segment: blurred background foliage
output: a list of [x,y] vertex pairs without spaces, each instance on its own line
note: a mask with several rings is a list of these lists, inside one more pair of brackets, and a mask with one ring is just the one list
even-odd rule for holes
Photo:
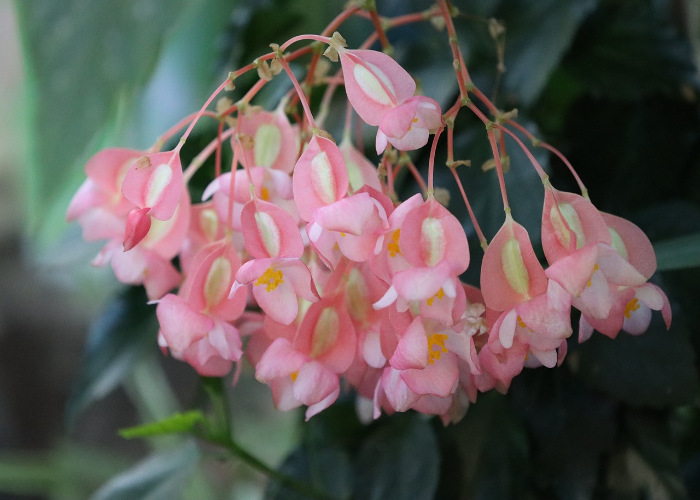
[[[343,394],[338,403],[304,425],[300,413],[281,414],[272,410],[268,389],[255,382],[247,365],[237,386],[229,392],[236,436],[244,445],[282,470],[338,498],[387,499],[657,499],[700,498],[700,411],[697,356],[700,345],[700,120],[698,65],[700,58],[700,5],[692,0],[466,0],[454,2],[461,12],[455,21],[473,79],[504,110],[518,108],[519,121],[539,137],[561,149],[578,170],[598,208],[633,220],[649,235],[658,253],[660,270],[652,280],[668,293],[675,317],[669,333],[655,316],[648,332],[637,338],[623,333],[614,341],[597,334],[580,346],[573,335],[565,364],[557,369],[524,370],[506,394],[482,394],[461,423],[447,427],[413,414],[384,417],[366,426],[357,418],[353,394]],[[157,349],[154,311],[140,289],[119,289],[107,273],[97,273],[86,265],[96,248],[80,242],[78,225],[68,227],[63,218],[70,197],[83,179],[82,164],[102,146],[148,147],[164,130],[200,105],[227,73],[298,33],[318,33],[342,8],[342,0],[45,0],[16,2],[2,15],[16,17],[23,56],[22,104],[7,107],[7,130],[23,123],[27,134],[10,146],[23,150],[11,157],[24,193],[20,218],[3,241],[0,355],[4,382],[0,386],[0,498],[115,499],[299,498],[237,462],[223,461],[219,450],[196,446],[185,437],[162,437],[143,442],[120,440],[117,429],[207,404],[194,370],[161,356]],[[418,79],[423,92],[446,106],[458,97],[445,33],[425,23],[390,30],[395,57]],[[461,176],[487,237],[492,237],[503,222],[495,171],[481,171],[491,152],[481,123],[464,110],[455,124],[456,158],[471,160],[473,167],[462,167]],[[537,248],[543,195],[540,181],[513,141],[506,140],[512,163],[506,178],[514,217],[528,229]],[[463,221],[472,245],[472,264],[463,279],[477,286],[481,252],[449,172],[441,169],[435,183],[451,191],[450,209]],[[534,151],[558,189],[575,191],[573,180],[559,161],[540,149]],[[428,0],[376,0],[380,15],[393,16],[429,8]],[[213,126],[201,125],[182,151],[185,165],[215,134]],[[352,48],[372,32],[370,22],[353,18],[340,29]],[[290,84],[278,76],[255,102],[271,109]],[[340,98],[326,125],[334,135],[342,129]],[[418,190],[409,178],[397,180],[405,197]],[[494,38],[488,19],[496,19],[506,30]],[[93,316],[92,325],[83,350],[83,324]],[[240,79],[234,100],[254,80]],[[198,174],[196,189],[202,189],[211,174]],[[428,156],[422,152],[415,160],[425,169]],[[300,74],[306,69],[302,61],[292,66]],[[45,320],[27,320],[18,310]],[[39,292],[25,289],[36,281]]]

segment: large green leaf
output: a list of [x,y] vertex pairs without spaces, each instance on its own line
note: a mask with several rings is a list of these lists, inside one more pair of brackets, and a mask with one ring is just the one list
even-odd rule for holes
[[389,498],[396,500],[428,500],[433,498],[437,488],[440,465],[440,456],[434,432],[426,421],[416,414],[409,414],[399,418],[395,418],[369,436],[362,444],[357,459],[355,497],[369,500],[381,500]]
[[580,35],[572,47],[565,61],[566,67],[598,95],[623,100],[637,99],[646,94],[654,92],[662,92],[667,94],[680,95],[682,85],[698,86],[698,81],[690,43],[677,32],[670,18],[671,9],[668,2],[627,1],[623,2],[611,2],[596,12],[582,28]]
[[596,7],[598,0],[579,0],[575,1],[545,0],[546,1],[503,2],[496,15],[506,26],[505,64],[506,70],[503,81],[503,92],[508,100],[528,106],[535,101],[544,87],[548,78],[573,40],[580,25],[590,12]]
[[662,271],[680,269],[700,266],[700,233],[693,234],[659,242],[654,245],[654,249],[657,259],[658,270]]
[[33,101],[29,118],[32,141],[29,183],[31,223],[34,229],[44,226],[57,230],[55,226],[61,219],[71,193],[82,175],[79,164],[86,154],[88,144],[96,142],[107,123],[116,116],[118,106],[129,101],[153,70],[164,39],[188,3],[183,0],[45,0],[16,2],[23,43],[29,97]]
[[95,493],[91,500],[170,500],[183,498],[183,490],[195,469],[199,459],[199,452],[197,446],[192,442],[188,442],[180,447],[151,456],[130,469],[114,477]]
[[614,341],[597,332],[575,352],[571,352],[569,361],[584,380],[619,400],[636,406],[643,405],[658,407],[688,403],[696,397],[699,387],[694,353],[688,331],[680,318],[674,318],[675,323],[670,332],[665,330],[657,312],[655,315],[648,331],[640,336],[634,336],[621,332]]
[[[349,499],[352,492],[352,467],[348,453],[343,449],[336,447],[312,448],[303,445],[290,454],[279,469],[279,471],[303,484],[336,500],[344,500]],[[302,494],[287,486],[283,486],[277,481],[271,480],[265,492],[264,500],[305,500],[311,497]]]
[[73,425],[80,412],[90,403],[105,396],[121,382],[137,361],[146,353],[156,348],[157,323],[153,306],[146,305],[147,299],[142,287],[131,287],[126,289],[122,296],[112,302],[93,325],[90,331],[81,369],[67,406],[67,418],[69,425]]
[[176,413],[162,420],[120,430],[119,434],[126,439],[141,438],[192,432],[197,424],[204,422],[205,418],[202,412],[198,410],[193,410],[185,413]]

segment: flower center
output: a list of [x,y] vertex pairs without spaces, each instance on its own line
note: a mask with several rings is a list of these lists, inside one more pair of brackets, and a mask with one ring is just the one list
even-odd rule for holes
[[437,333],[428,335],[427,339],[428,343],[428,349],[429,357],[428,364],[434,364],[435,361],[441,359],[441,354],[449,352],[444,343],[447,339],[447,334],[442,334]]
[[387,243],[387,249],[391,257],[395,257],[398,254],[402,254],[399,246],[400,228],[393,232],[391,240]]
[[439,299],[437,300],[442,300],[445,294],[442,288],[440,288],[436,294],[432,297],[427,299],[426,302],[428,306],[432,306],[435,298]]
[[629,319],[631,317],[631,313],[637,310],[641,307],[637,298],[633,298],[631,301],[626,304],[624,313],[625,317]]
[[255,281],[254,285],[258,286],[265,285],[266,287],[266,291],[270,292],[276,289],[278,285],[284,283],[283,276],[284,276],[281,270],[276,270],[272,267],[270,267]]

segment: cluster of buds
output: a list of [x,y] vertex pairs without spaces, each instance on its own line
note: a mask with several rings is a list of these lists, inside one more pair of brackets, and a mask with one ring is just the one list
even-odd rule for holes
[[[149,150],[107,149],[96,154],[86,165],[87,178],[68,207],[68,220],[78,219],[86,240],[108,240],[93,264],[111,264],[120,282],[144,285],[160,322],[159,343],[163,351],[192,365],[203,376],[223,376],[240,367],[244,355],[254,367],[257,379],[269,385],[276,407],[285,411],[305,404],[307,419],[331,405],[344,387],[373,402],[374,415],[413,410],[440,416],[445,423],[459,420],[480,391],[505,390],[524,367],[553,367],[562,362],[571,333],[571,306],[580,310],[579,341],[589,339],[594,329],[612,338],[622,330],[638,335],[648,327],[652,310],[661,310],[668,325],[671,311],[665,293],[647,281],[656,268],[653,249],[643,232],[629,221],[598,211],[586,196],[554,190],[540,166],[510,128],[528,133],[509,116],[501,113],[470,83],[445,1],[427,14],[446,21],[462,95],[444,116],[436,100],[417,95],[414,79],[390,56],[374,50],[349,50],[340,35],[296,37],[228,77],[200,110],[169,131],[167,136],[190,124],[173,151]],[[467,107],[485,122],[503,195],[506,222],[488,245],[473,216],[473,222],[485,249],[479,289],[459,280],[471,261],[463,224],[436,199],[433,184],[434,156],[441,132],[447,128],[449,169],[458,166],[451,153],[454,117]],[[376,130],[376,151],[382,156],[379,169],[352,142],[348,125],[340,145],[314,122],[307,94],[316,82],[311,75],[305,92],[290,70],[287,61],[312,51],[312,46],[286,55],[284,50],[301,39],[328,44],[327,57],[342,64],[339,73],[320,82],[327,85],[324,104],[339,84],[345,87],[348,101],[348,124],[353,112]],[[506,133],[514,136],[542,177],[545,194],[541,236],[548,269],[537,260],[527,231],[513,219],[507,201],[498,141]],[[183,171],[179,151],[198,119],[204,115],[220,120],[218,137]],[[295,87],[272,112],[248,104],[267,81],[285,70]],[[216,113],[205,110],[217,94],[230,87],[234,76],[257,67],[261,79],[237,104],[221,100]],[[216,173],[201,202],[193,205],[186,185],[205,158],[216,152]],[[400,202],[393,189],[393,177],[401,167],[409,167],[425,191]],[[433,137],[427,186],[404,152],[423,148],[429,141]],[[493,123],[465,96],[472,91],[500,119]],[[234,156],[229,173],[221,173],[221,148],[228,139]],[[299,100],[305,113],[289,123],[290,99]],[[398,19],[397,24],[427,18],[423,13]],[[350,6],[338,22],[361,11]]]

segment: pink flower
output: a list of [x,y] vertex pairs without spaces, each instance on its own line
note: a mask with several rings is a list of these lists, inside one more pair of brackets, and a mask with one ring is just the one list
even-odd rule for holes
[[232,298],[228,297],[234,276],[240,265],[238,256],[228,243],[220,242],[203,248],[194,259],[192,272],[188,276],[181,288],[178,296],[168,295],[159,301],[156,311],[160,325],[160,333],[163,342],[170,350],[174,357],[188,361],[200,374],[210,376],[222,376],[230,370],[231,362],[239,360],[242,354],[242,344],[238,331],[230,322],[241,316],[245,307],[245,292],[238,293]]
[[377,154],[382,154],[389,142],[397,149],[404,151],[419,149],[427,144],[430,132],[442,126],[442,119],[441,108],[437,102],[427,97],[417,96],[408,99],[393,109],[385,113],[381,120],[376,138],[376,148]]
[[[253,147],[249,149],[242,148],[243,163],[251,167],[263,167],[289,173],[293,170],[299,150],[299,141],[298,132],[293,129],[284,111],[284,101],[275,112],[270,112],[247,108],[245,113],[239,115],[240,125],[240,134],[249,135],[253,140]],[[232,147],[238,147],[234,137],[232,141]]]
[[126,252],[139,243],[148,232],[151,224],[151,217],[163,221],[170,219],[173,215],[183,192],[183,176],[179,155],[174,152],[160,152],[146,155],[139,158],[129,169],[124,178],[121,188],[123,196],[137,206],[128,215],[124,237],[124,247]]
[[386,113],[413,96],[415,89],[415,83],[412,77],[391,57],[380,52],[369,50],[350,50],[338,47],[348,99],[359,116],[367,123],[374,126],[378,126]]
[[[469,252],[465,234],[460,222],[446,209],[432,198],[406,212],[399,236],[399,250],[410,267],[396,272],[391,278],[391,286],[383,298],[373,305],[379,310],[391,304],[400,297],[405,303],[427,300],[438,295],[441,291],[449,298],[456,297],[457,277],[467,269],[469,262]],[[400,305],[401,310],[406,306]]]

